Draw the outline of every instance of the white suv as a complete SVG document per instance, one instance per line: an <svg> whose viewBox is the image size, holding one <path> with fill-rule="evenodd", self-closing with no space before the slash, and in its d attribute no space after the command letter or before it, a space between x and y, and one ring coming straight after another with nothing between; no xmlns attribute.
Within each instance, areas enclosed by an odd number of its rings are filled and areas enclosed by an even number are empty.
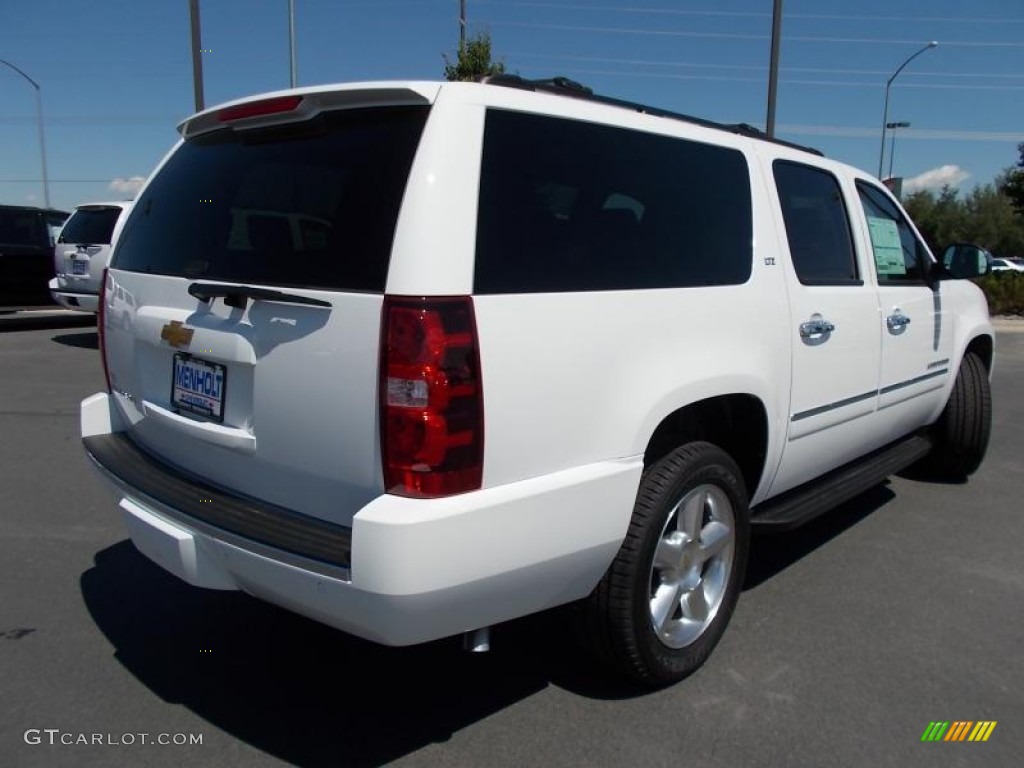
<svg viewBox="0 0 1024 768"><path fill-rule="evenodd" d="M61 230L54 248L55 277L49 281L50 294L54 301L69 309L93 312L97 312L98 300L104 272L107 267L118 224L130 208L132 203L123 201L85 204L77 206Z"/></svg>
<svg viewBox="0 0 1024 768"><path fill-rule="evenodd" d="M115 250L101 305L102 352L109 388L82 403L84 448L116 489L131 538L142 553L194 586L244 591L373 641L400 646L466 632L480 646L495 623L571 602L602 656L621 672L654 686L682 678L706 660L728 622L742 584L751 524L793 527L915 462L932 474L962 478L979 466L988 440L993 333L981 291L938 266L899 204L875 178L804 148L767 140L748 126L725 126L595 96L571 83L500 77L485 83L370 83L306 88L232 103L197 114L179 127L183 137L142 190Z"/></svg>

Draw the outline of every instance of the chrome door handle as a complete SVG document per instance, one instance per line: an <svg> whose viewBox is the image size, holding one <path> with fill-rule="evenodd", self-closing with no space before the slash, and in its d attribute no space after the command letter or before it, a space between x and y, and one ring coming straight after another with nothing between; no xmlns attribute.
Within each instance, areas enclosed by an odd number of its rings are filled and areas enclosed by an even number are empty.
<svg viewBox="0 0 1024 768"><path fill-rule="evenodd" d="M905 315L898 309L893 312L895 313L886 318L886 322L888 330L893 333L897 333L902 332L911 321L911 318Z"/></svg>
<svg viewBox="0 0 1024 768"><path fill-rule="evenodd" d="M835 329L834 324L826 320L819 315L813 315L809 321L801 323L799 327L800 336L805 339L832 333Z"/></svg>

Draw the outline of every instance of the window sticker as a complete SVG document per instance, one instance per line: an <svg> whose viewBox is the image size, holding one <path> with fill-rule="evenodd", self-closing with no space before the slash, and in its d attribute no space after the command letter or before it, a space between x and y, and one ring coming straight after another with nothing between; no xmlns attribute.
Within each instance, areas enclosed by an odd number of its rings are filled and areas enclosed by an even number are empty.
<svg viewBox="0 0 1024 768"><path fill-rule="evenodd" d="M867 218L873 250L877 275L906 275L906 267L897 222L886 218L880 218L868 216Z"/></svg>

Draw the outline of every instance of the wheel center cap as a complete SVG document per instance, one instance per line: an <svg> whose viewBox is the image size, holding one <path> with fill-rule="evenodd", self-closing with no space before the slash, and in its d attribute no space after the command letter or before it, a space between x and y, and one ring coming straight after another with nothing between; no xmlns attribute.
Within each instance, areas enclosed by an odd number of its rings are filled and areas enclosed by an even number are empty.
<svg viewBox="0 0 1024 768"><path fill-rule="evenodd" d="M683 544L680 554L679 567L680 571L684 573L693 568L700 561L700 546L699 541L691 539Z"/></svg>

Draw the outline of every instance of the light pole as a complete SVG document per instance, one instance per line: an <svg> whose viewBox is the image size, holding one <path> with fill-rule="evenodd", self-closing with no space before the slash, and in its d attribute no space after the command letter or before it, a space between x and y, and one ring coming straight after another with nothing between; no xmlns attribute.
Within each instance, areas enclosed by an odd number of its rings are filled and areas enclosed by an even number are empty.
<svg viewBox="0 0 1024 768"><path fill-rule="evenodd" d="M42 179L43 183L45 207L50 208L50 202L47 167L44 133L41 94L41 89L38 83L18 67L6 60L0 59L0 63L4 64L19 74L29 82L35 90L38 134L41 156Z"/></svg>
<svg viewBox="0 0 1024 768"><path fill-rule="evenodd" d="M781 40L782 6L782 0L774 0L769 79L767 116L766 121L766 132L768 137L775 137L775 123L780 40Z"/></svg>
<svg viewBox="0 0 1024 768"><path fill-rule="evenodd" d="M204 110L204 93L202 59L201 26L199 0L189 0L192 62L195 106L196 113Z"/></svg>
<svg viewBox="0 0 1024 768"><path fill-rule="evenodd" d="M885 127L892 132L890 141L889 166L888 176L891 180L893 176L894 151L897 129L910 127L911 123L904 121L898 122L888 122Z"/></svg>
<svg viewBox="0 0 1024 768"><path fill-rule="evenodd" d="M289 21L288 25L289 39L290 75L290 87L293 88L297 87L297 73L296 58L295 33L294 0L289 0L288 5Z"/></svg>
<svg viewBox="0 0 1024 768"><path fill-rule="evenodd" d="M938 46L938 41L931 41L906 59L889 78L886 84L884 108L883 114L879 164L878 169L878 179L882 176L884 157L884 147L888 117L888 109L890 88L894 80L911 61L926 51Z"/></svg>

